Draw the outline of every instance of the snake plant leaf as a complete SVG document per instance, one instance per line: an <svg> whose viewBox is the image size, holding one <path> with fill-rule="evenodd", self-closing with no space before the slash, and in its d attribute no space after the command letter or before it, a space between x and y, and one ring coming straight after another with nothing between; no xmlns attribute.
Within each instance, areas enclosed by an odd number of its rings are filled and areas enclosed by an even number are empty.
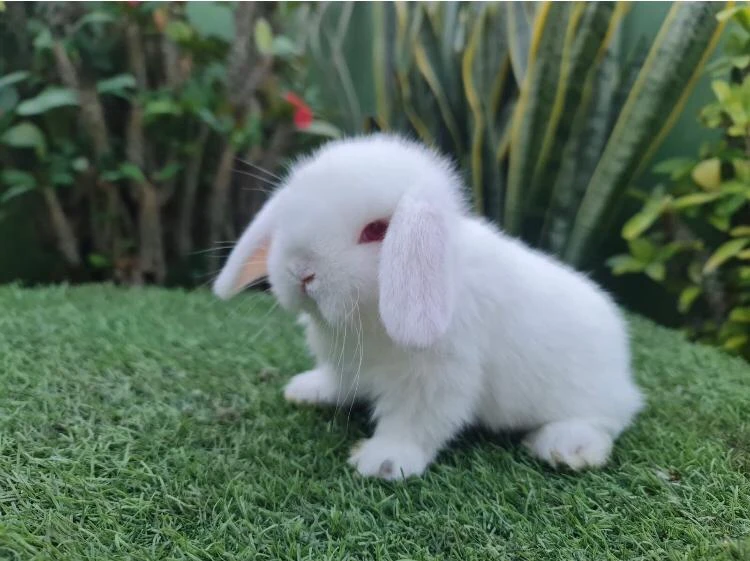
<svg viewBox="0 0 750 561"><path fill-rule="evenodd" d="M625 12L625 4L619 4L616 8L614 2L599 2L585 3L575 4L570 17L563 50L561 71L549 120L530 184L531 188L529 195L532 204L539 199L540 192L547 191L547 196L543 196L543 201L547 201L557 172L560 167L562 153L573 126L575 115L590 79L604 56Z"/></svg>
<svg viewBox="0 0 750 561"><path fill-rule="evenodd" d="M516 108L512 127L509 175L506 194L504 227L510 234L520 234L523 215L528 198L525 189L532 175L535 162L541 148L545 128L551 114L553 101L559 76L565 37L572 8L569 3L545 2L537 11L535 19L528 65L519 100Z"/></svg>
<svg viewBox="0 0 750 561"><path fill-rule="evenodd" d="M723 26L715 16L726 4L718 2L673 3L620 113L601 158L587 187L586 193L578 211L564 255L567 262L580 265L588 251L595 245L595 237L590 233L603 230L613 201L624 192L630 182L647 163L650 156L663 139L679 114L705 63L717 42Z"/></svg>
<svg viewBox="0 0 750 561"><path fill-rule="evenodd" d="M507 33L509 44L510 56L513 73L518 84L522 84L525 78L529 57L529 52L531 43L532 27L533 18L530 19L522 6L517 2L507 2L503 4L506 12L505 19L507 26Z"/></svg>
<svg viewBox="0 0 750 561"><path fill-rule="evenodd" d="M502 90L508 75L509 64L503 35L496 35L500 11L499 6L483 2L478 9L468 35L466 48L462 60L462 79L465 97L471 113L469 121L469 152L466 166L469 170L472 194L475 208L479 213L487 214L485 195L487 182L495 186L501 179L494 152L509 121L498 123L498 101L493 97L498 90Z"/></svg>
<svg viewBox="0 0 750 561"><path fill-rule="evenodd" d="M424 23L420 28L420 32L414 47L414 53L416 65L423 79L436 102L438 107L442 125L447 129L456 153L464 153L464 147L459 120L456 112L457 106L450 101L456 97L452 90L456 82L445 78L451 71L452 64L445 61L437 29L437 14L431 17L424 18ZM443 36L443 40L451 40L455 37L447 37ZM444 3L440 3L439 8L445 8Z"/></svg>
<svg viewBox="0 0 750 561"><path fill-rule="evenodd" d="M320 74L319 82L328 101L328 106L334 108L335 116L326 115L330 121L334 121L336 126L349 133L358 133L364 121L361 102L357 92L345 51L347 38L350 36L355 6L350 1L334 4L324 2L319 4L312 21L308 41L309 51L314 62L314 70ZM362 5L360 10L368 10L370 6Z"/></svg>
<svg viewBox="0 0 750 561"><path fill-rule="evenodd" d="M373 54L372 58L373 74L373 83L375 87L375 97L377 121L382 130L390 130L392 123L393 87L389 65L390 56L388 27L389 17L389 7L386 3L376 2L372 4L373 40Z"/></svg>
<svg viewBox="0 0 750 561"><path fill-rule="evenodd" d="M573 223L578 206L584 195L587 183L600 157L611 129L612 107L620 77L620 70L615 49L609 49L589 84L577 111L571 132L562 153L559 169L550 194L545 220L541 232L541 245L559 256L563 250Z"/></svg>
<svg viewBox="0 0 750 561"><path fill-rule="evenodd" d="M423 15L421 10L416 10L404 3L393 3L396 30L395 37L395 46L393 54L393 64L395 72L395 95L400 111L393 113L398 114L403 113L406 118L406 125L411 126L421 140L429 145L435 145L435 138L426 122L422 119L417 111L415 104L412 84L413 80L412 75L417 72L412 72L414 64L414 48L418 35Z"/></svg>

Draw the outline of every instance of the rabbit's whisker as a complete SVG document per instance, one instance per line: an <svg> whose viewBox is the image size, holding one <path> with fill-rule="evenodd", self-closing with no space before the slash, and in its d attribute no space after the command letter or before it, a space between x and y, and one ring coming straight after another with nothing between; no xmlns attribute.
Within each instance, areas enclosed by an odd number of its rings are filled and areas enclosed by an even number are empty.
<svg viewBox="0 0 750 561"><path fill-rule="evenodd" d="M246 165L256 170L265 174L278 181L282 181L282 178L263 167L253 163L240 157L236 157L237 160Z"/></svg>

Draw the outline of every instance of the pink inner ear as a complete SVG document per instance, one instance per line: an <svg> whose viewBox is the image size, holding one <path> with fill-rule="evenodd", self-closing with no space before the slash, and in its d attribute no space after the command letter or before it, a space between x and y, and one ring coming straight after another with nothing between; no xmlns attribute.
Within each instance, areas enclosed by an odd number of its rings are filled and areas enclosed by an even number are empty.
<svg viewBox="0 0 750 561"><path fill-rule="evenodd" d="M252 254L248 258L243 266L241 271L237 279L237 283L235 288L239 290L257 281L268 274L267 261L269 242L265 242Z"/></svg>

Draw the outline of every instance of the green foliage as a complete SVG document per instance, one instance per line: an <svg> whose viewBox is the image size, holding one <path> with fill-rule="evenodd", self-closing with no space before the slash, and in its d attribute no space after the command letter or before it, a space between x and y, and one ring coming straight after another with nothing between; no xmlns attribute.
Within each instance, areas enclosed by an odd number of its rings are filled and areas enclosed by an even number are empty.
<svg viewBox="0 0 750 561"><path fill-rule="evenodd" d="M38 115L60 107L71 106L75 106L79 104L77 92L68 88L50 87L41 92L40 94L32 98L23 101L17 106L16 111L19 116L27 116Z"/></svg>
<svg viewBox="0 0 750 561"><path fill-rule="evenodd" d="M11 3L2 17L13 23L0 36L0 158L5 168L0 176L0 217L21 208L41 213L46 235L56 245L74 279L113 279L128 283L194 282L215 265L193 251L235 236L259 206L271 180L262 175L234 173L245 159L272 172L303 142L292 124L293 107L283 99L289 88L306 97L301 47L283 32L295 13L291 7L218 2L122 3ZM22 196L36 196L42 204L18 206L14 201Z"/></svg>
<svg viewBox="0 0 750 561"><path fill-rule="evenodd" d="M347 58L352 42L366 31L357 25L356 10L352 3L319 6L308 44L320 70L328 104L322 109L330 121L350 134L369 128L406 132L454 156L464 170L476 210L501 224L506 230L575 264L589 263L601 239L617 230L612 210L668 132L719 36L722 24L714 18L724 4L707 2L675 3L651 46L624 63L618 51L618 32L628 5L608 2L472 3L443 2L439 3L380 3L356 8L371 13L372 40L365 57ZM375 95L375 114L366 116L352 77L364 67L372 78Z"/></svg>
<svg viewBox="0 0 750 561"><path fill-rule="evenodd" d="M655 167L655 171L666 176L670 182L667 187L660 186L647 197L642 209L625 223L621 233L629 245L629 253L611 258L609 264L615 274L645 273L674 295L676 309L684 316L687 329L694 336L750 358L750 199L750 80L749 65L740 65L742 53L750 57L750 7L741 7L722 12L718 19L732 18L737 24L725 53L717 62L716 68L730 71L730 81L714 81L713 89L717 99L704 108L700 115L706 126L723 130L725 138L722 142L704 148L699 159L680 158L664 162ZM738 44L745 45L744 50L738 50Z"/></svg>
<svg viewBox="0 0 750 561"><path fill-rule="evenodd" d="M44 135L41 130L31 122L23 121L5 130L0 137L0 142L8 146L16 148L33 148L40 157L43 157L46 149L46 143Z"/></svg>

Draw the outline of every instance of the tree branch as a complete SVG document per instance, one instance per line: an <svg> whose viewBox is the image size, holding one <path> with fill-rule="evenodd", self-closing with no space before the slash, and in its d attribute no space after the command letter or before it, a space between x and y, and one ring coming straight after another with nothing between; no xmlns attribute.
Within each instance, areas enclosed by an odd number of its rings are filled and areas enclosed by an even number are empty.
<svg viewBox="0 0 750 561"><path fill-rule="evenodd" d="M136 100L132 105L126 133L126 152L128 160L139 167L143 175L143 179L131 178L131 185L138 196L139 210L138 214L139 260L137 270L140 277L136 282L147 280L161 284L166 276L166 266L163 243L159 196L158 192L147 178L149 171L146 167L146 143L143 124L143 108ZM146 91L147 85L146 59L139 29L135 22L131 21L126 24L126 43L130 68L136 79L138 91Z"/></svg>
<svg viewBox="0 0 750 561"><path fill-rule="evenodd" d="M210 129L207 124L201 122L194 153L190 159L188 167L184 175L185 180L181 200L177 230L177 238L176 242L178 255L183 258L187 257L193 249L192 227L197 193L200 180L200 175L207 142L210 134Z"/></svg>
<svg viewBox="0 0 750 561"><path fill-rule="evenodd" d="M48 210L58 249L69 265L76 267L81 266L81 259L78 247L78 242L74 230L65 213L56 192L51 188L43 188L41 191Z"/></svg>

